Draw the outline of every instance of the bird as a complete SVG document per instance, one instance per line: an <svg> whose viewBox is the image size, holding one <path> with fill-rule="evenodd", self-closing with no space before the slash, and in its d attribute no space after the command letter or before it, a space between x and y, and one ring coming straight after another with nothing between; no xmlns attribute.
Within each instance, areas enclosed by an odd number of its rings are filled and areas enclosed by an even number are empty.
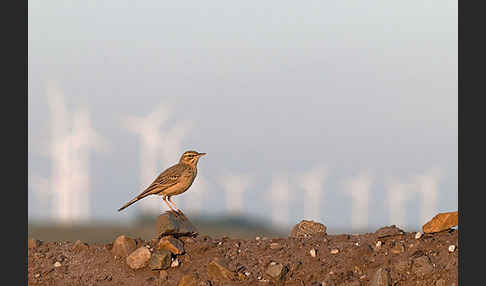
<svg viewBox="0 0 486 286"><path fill-rule="evenodd" d="M200 157L206 155L206 153L201 153L192 150L183 152L178 163L170 167L161 173L144 191L117 210L121 211L136 202L150 195L161 195L163 200L172 211L172 212L182 214L182 212L171 199L171 196L178 195L187 191L192 184L197 174L197 164Z"/></svg>

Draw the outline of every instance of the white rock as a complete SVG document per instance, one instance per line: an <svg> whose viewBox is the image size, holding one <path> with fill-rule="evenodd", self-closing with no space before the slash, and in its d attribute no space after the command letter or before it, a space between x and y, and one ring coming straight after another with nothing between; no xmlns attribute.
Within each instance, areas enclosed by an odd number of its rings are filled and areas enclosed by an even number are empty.
<svg viewBox="0 0 486 286"><path fill-rule="evenodd" d="M262 239L258 236L254 239L258 240Z"/></svg>
<svg viewBox="0 0 486 286"><path fill-rule="evenodd" d="M62 264L58 261L57 260L54 264L54 267L60 267L61 265Z"/></svg>
<svg viewBox="0 0 486 286"><path fill-rule="evenodd" d="M251 273L247 271L248 272L243 273L247 276L250 276Z"/></svg>
<svg viewBox="0 0 486 286"><path fill-rule="evenodd" d="M329 252L332 254L336 254L340 251L337 249L333 249Z"/></svg>
<svg viewBox="0 0 486 286"><path fill-rule="evenodd" d="M309 252L311 253L309 254L313 257L316 257L316 251L313 247Z"/></svg>
<svg viewBox="0 0 486 286"><path fill-rule="evenodd" d="M381 241L377 241L376 244L376 248L380 248L382 244L382 242Z"/></svg>
<svg viewBox="0 0 486 286"><path fill-rule="evenodd" d="M456 246L455 245L451 245L448 247L448 251L452 253L453 252L455 251Z"/></svg>
<svg viewBox="0 0 486 286"><path fill-rule="evenodd" d="M415 239L420 239L422 237L422 233L421 232L417 232L415 236Z"/></svg>

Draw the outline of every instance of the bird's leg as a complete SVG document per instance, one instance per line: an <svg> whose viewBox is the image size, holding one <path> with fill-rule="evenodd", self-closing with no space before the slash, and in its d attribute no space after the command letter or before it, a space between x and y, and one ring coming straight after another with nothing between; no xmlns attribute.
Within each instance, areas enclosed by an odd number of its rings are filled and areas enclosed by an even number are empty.
<svg viewBox="0 0 486 286"><path fill-rule="evenodd" d="M172 212L177 214L177 213L168 202L167 200L167 196L163 196L163 200L171 210Z"/></svg>
<svg viewBox="0 0 486 286"><path fill-rule="evenodd" d="M171 200L171 196L168 196L168 200L176 209L179 213L179 214L183 214L183 212L179 209L177 207L173 201Z"/></svg>

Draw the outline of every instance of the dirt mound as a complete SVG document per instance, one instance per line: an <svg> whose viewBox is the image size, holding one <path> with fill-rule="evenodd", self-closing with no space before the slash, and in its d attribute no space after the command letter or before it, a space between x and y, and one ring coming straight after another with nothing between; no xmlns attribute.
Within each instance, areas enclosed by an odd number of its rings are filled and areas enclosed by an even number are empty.
<svg viewBox="0 0 486 286"><path fill-rule="evenodd" d="M28 257L28 285L179 285L214 285L404 285L458 285L458 230L453 229L437 233L423 234L419 237L414 233L397 231L394 227L385 227L376 232L356 235L328 235L324 233L303 237L293 237L266 239L262 238L248 240L203 236L178 238L183 242L185 253L172 257L178 261L166 270L151 270L150 265L134 270L127 265L126 257L115 257L111 250L113 244L84 244L65 241L61 242L40 242L33 240L29 242ZM147 240L136 239L136 248L145 246L153 253L159 239Z"/></svg>

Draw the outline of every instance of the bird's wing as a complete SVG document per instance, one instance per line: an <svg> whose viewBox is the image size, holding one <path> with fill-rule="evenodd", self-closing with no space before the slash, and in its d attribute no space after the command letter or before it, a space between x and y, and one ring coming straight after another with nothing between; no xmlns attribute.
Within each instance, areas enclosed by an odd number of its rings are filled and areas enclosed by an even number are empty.
<svg viewBox="0 0 486 286"><path fill-rule="evenodd" d="M181 164L177 164L167 169L158 176L147 189L142 192L138 197L143 197L149 195L153 193L157 193L167 188L176 184L179 180L183 173L187 167Z"/></svg>

